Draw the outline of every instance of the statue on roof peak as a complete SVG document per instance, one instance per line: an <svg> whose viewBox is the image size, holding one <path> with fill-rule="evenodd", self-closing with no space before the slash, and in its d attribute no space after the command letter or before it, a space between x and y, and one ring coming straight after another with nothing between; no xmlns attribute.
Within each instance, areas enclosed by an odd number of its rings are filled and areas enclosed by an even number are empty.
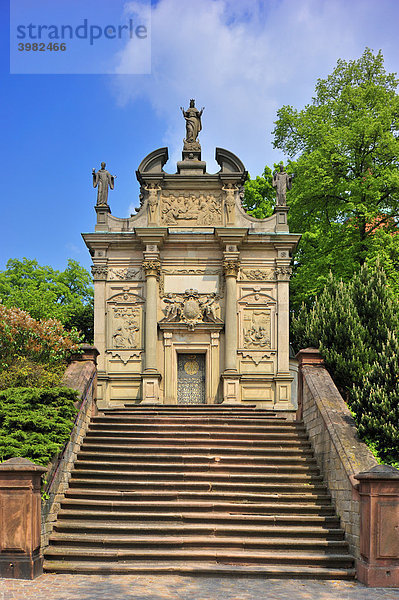
<svg viewBox="0 0 399 600"><path fill-rule="evenodd" d="M180 108L186 121L186 135L185 142L197 142L198 135L202 128L201 119L204 110L204 106L200 111L195 106L195 100L191 98L189 108L185 111L182 106Z"/></svg>

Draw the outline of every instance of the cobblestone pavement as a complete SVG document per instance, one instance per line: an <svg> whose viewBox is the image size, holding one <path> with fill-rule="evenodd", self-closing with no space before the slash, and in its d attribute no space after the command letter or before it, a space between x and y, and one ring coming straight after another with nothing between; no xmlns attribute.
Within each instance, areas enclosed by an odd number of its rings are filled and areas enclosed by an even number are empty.
<svg viewBox="0 0 399 600"><path fill-rule="evenodd" d="M108 576L86 575L59 575L45 574L33 581L0 579L0 600L399 600L399 590L383 588L374 589L366 588L358 583L338 581L286 580L247 578L169 576L155 575L151 576L137 575Z"/></svg>

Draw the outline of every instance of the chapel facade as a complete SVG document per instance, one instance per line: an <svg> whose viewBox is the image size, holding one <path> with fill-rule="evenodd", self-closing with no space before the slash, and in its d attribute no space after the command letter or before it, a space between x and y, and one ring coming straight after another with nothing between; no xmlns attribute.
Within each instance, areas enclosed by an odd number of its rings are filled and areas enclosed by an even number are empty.
<svg viewBox="0 0 399 600"><path fill-rule="evenodd" d="M112 216L108 201L108 189L114 187L114 179L103 164L98 172L93 171L93 184L98 190L96 210L97 220L94 232L82 235L92 255L95 296L95 344L98 351L98 407L122 406L129 402L160 404L249 404L272 410L295 411L296 402L292 395L293 374L289 362L289 288L291 256L300 236L289 232L285 194L291 180L282 168L274 176L277 198L274 214L266 219L255 219L242 209L243 187L247 173L241 160L228 150L217 148L215 156L220 169L215 175L207 173L198 139L202 114L191 100L188 111L182 110L187 125L181 161L172 175L163 169L168 159L168 148L157 149L144 158L136 171L140 186L140 209L128 219Z"/></svg>

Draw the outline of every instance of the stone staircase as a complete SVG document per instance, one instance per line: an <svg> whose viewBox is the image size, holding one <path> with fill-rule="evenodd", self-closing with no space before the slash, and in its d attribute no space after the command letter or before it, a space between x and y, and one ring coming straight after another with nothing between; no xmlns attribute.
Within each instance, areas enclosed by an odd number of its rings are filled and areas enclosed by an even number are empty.
<svg viewBox="0 0 399 600"><path fill-rule="evenodd" d="M170 406L127 406L123 409L105 410L93 419L81 449L48 547L45 552L45 571L62 573L157 573L255 575L274 577L345 579L354 577L353 561L329 495L314 458L303 424L287 420L280 414L248 407L229 407L224 405Z"/></svg>

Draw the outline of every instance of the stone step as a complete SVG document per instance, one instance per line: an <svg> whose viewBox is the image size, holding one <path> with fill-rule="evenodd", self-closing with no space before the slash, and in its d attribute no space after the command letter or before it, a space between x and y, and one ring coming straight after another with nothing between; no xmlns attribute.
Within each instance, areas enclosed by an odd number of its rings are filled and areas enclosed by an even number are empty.
<svg viewBox="0 0 399 600"><path fill-rule="evenodd" d="M146 452L154 454L168 452L174 452L183 456L197 453L201 450L205 454L212 454L217 456L231 454L237 457L246 456L258 456L262 457L266 456L270 449L280 449L282 453L285 448L296 449L310 449L310 442L294 440L287 442L283 440L272 440L262 446L254 446L248 447L244 444L236 445L229 445L212 442L202 443L190 445L174 445L172 441L170 444L160 443L147 444L144 440L139 444L133 444L130 440L106 438L102 439L91 439L86 437L82 446L82 451L96 451L104 456L114 452L122 453Z"/></svg>
<svg viewBox="0 0 399 600"><path fill-rule="evenodd" d="M179 470L194 464L200 465L204 470L212 470L216 469L230 471L234 466L232 459L228 460L219 457L208 458L199 456L183 463L183 456L181 461L177 462L174 456L157 455L152 457L146 454L142 456L142 464L155 465L162 461L162 464L169 464L177 465ZM255 465L249 460L243 457L239 464L244 464L248 466L260 466L266 470L271 467L274 468L279 465L284 466L288 465L293 466L301 465L313 466L318 464L310 452L309 452L304 454L300 453L293 455L285 456L273 455L268 458L264 457L261 462L257 461ZM75 469L115 470L116 466L119 471L128 471L138 464L137 455L125 457L124 462L104 462L104 456L98 457L98 460L77 460L75 463Z"/></svg>
<svg viewBox="0 0 399 600"><path fill-rule="evenodd" d="M98 430L89 429L86 435L86 439L116 438L122 438L133 443L140 443L144 441L146 443L164 443L168 442L177 443L201 444L204 442L211 442L221 444L227 442L234 445L243 444L251 446L260 443L264 443L270 440L307 440L305 433L299 433L291 431L285 432L274 432L272 431L259 434L242 432L243 433L234 433L230 432L222 433L197 433L190 435L186 430L176 431L142 432L129 429L123 430L109 429L103 428Z"/></svg>
<svg viewBox="0 0 399 600"><path fill-rule="evenodd" d="M149 474L154 473L154 477L157 472L165 471L178 473L199 472L222 472L231 473L243 471L248 473L248 465L243 461L237 464L223 465L218 461L208 464L208 468L200 463L191 463L185 464L169 462L154 462L148 463L131 461L130 466L131 468L130 473L144 471ZM319 475L319 470L316 462L306 462L292 465L284 464L252 465L250 470L255 474L263 474L265 477L277 474L281 475L285 474L296 475L298 474ZM103 470L87 469L79 469L81 476L83 473L92 474L98 472L107 476L107 472ZM122 478L127 475L126 469L119 470L113 469L111 473L118 473Z"/></svg>
<svg viewBox="0 0 399 600"><path fill-rule="evenodd" d="M158 451L151 454L147 452L142 452L141 448L133 449L130 454L115 452L107 453L107 463L104 463L104 457L102 452L86 451L83 445L79 455L79 460L75 462L75 465L86 463L95 464L104 464L113 469L115 463L119 464L122 469L121 463L128 463L133 461L156 462L160 460L163 462L170 461L176 464L182 464L194 462L205 466L216 462L222 465L228 466L237 461L237 457L249 465L257 464L260 465L268 464L270 460L275 458L288 459L292 457L294 460L300 457L308 457L313 458L313 453L310 448L303 449L293 448L286 449L274 448L265 451L262 456L254 456L248 453L236 453L233 457L219 453L216 457L214 452L199 454L197 449L193 453L183 452L176 453Z"/></svg>
<svg viewBox="0 0 399 600"><path fill-rule="evenodd" d="M289 525L281 526L273 524L265 525L257 523L253 525L233 523L229 525L214 523L209 524L199 523L171 523L160 520L154 521L147 521L139 520L126 522L122 521L109 522L105 520L87 521L59 519L54 528L54 533L91 533L111 535L131 535L150 536L159 535L161 531L163 535L178 535L182 536L193 535L225 537L236 536L278 538L283 536L311 540L315 538L341 540L345 539L343 530L337 527L327 529L321 526L304 525Z"/></svg>
<svg viewBox="0 0 399 600"><path fill-rule="evenodd" d="M192 472L187 471L183 472L162 470L160 471L142 471L138 470L129 472L132 481L143 479L147 479L155 483L159 481L171 481L175 482L182 481L204 481L208 483L226 480L226 476L232 481L242 481L242 477L248 477L247 471L236 473L229 473L219 472L212 473L205 471L201 473L196 471ZM323 479L321 475L310 473L305 473L289 474L289 480L287 474L283 473L264 473L264 471L260 471L253 474L249 481L273 485L283 484L287 484L287 478L290 485L295 484L305 486L310 489L315 485L319 485L323 483ZM77 474L82 472L74 471L72 481L79 481ZM100 481L104 484L111 479L112 473L110 473L108 479L104 478ZM126 481L126 473L120 476L119 482ZM94 479L96 475L93 471L89 471Z"/></svg>
<svg viewBox="0 0 399 600"><path fill-rule="evenodd" d="M193 426L200 425L209 426L228 425L238 427L257 426L255 427L283 426L294 429L303 427L303 423L296 421L290 421L280 418L272 418L265 416L242 416L238 417L232 416L219 416L215 415L207 416L201 416L197 415L191 416L170 415L148 416L140 416L133 414L119 413L121 414L99 414L93 417L92 423L113 423L117 424L121 422L132 424L152 426L164 423L170 425L189 424Z"/></svg>
<svg viewBox="0 0 399 600"><path fill-rule="evenodd" d="M88 533L84 531L80 533L53 533L50 539L52 544L56 547L73 548L92 548L96 550L100 545L100 549L117 548L122 550L151 549L161 550L162 548L171 549L200 548L223 548L228 545L228 550L237 549L258 549L262 547L262 551L273 550L287 550L291 551L300 550L315 552L319 551L334 554L339 554L348 550L348 544L344 540L302 539L285 536L271 539L266 537L249 537L230 536L226 537L201 535L155 535L151 536L133 535L110 535L104 536L100 534Z"/></svg>
<svg viewBox="0 0 399 600"><path fill-rule="evenodd" d="M190 482L174 481L138 481L128 482L93 480L72 479L70 483L70 490L72 491L77 487L81 489L84 488L91 491L95 488L104 490L104 493L108 493L109 488L115 487L115 490L133 490L139 493L145 492L154 494L163 491L186 491L207 492L211 489L213 493L230 493L233 491L247 493L260 493L268 495L290 495L313 496L326 495L326 487L323 485L314 485L306 487L302 484L291 485L287 483L269 484L233 483L207 482L199 483L195 481Z"/></svg>
<svg viewBox="0 0 399 600"><path fill-rule="evenodd" d="M188 501L213 501L243 503L263 503L272 504L282 502L291 504L293 509L297 504L302 505L328 506L332 500L329 494L307 493L302 492L297 494L284 493L280 494L274 493L257 493L249 491L240 492L220 491L213 490L211 485L207 491L179 490L165 490L159 489L138 491L122 484L118 491L116 482L110 482L108 490L100 481L89 482L81 480L76 483L77 487L71 486L65 494L65 498L89 499L100 497L105 500L119 499L127 502L140 500L147 502Z"/></svg>
<svg viewBox="0 0 399 600"><path fill-rule="evenodd" d="M212 560L231 563L257 563L278 565L283 564L326 566L346 568L353 568L353 560L347 553L331 553L317 550L313 551L309 550L304 551L296 550L273 551L253 549L227 549L199 548L176 549L172 548L148 549L144 548L136 549L119 549L117 555L118 561L146 560L165 560L165 553L167 553L167 560L183 560L187 561L206 560ZM58 546L50 546L46 551L45 556L48 561L56 559L67 561L73 560L88 561L104 561L115 560L115 550L111 548L78 548Z"/></svg>
<svg viewBox="0 0 399 600"><path fill-rule="evenodd" d="M85 562L69 560L67 562L62 560L44 560L44 572L108 575L115 574L169 574L213 576L248 577L299 579L342 580L353 580L356 571L352 568L330 568L313 566L293 565L270 565L260 564L256 565L248 564L223 564L219 561L213 562L196 561L189 563L185 561L160 561L142 562L138 561L130 562L126 561L122 562L113 561L103 562Z"/></svg>
<svg viewBox="0 0 399 600"><path fill-rule="evenodd" d="M119 499L105 500L100 492L97 498L82 498L66 497L61 503L61 508L65 509L69 508L73 510L77 509L90 511L94 509L102 509L111 512L121 512L126 511L139 513L154 510L169 512L192 512L196 511L229 512L237 514L262 514L266 515L287 514L306 514L333 515L334 511L332 505L313 502L304 502L300 503L286 502L280 498L280 502L248 502L213 500L178 500L156 501L132 500L128 493L121 492Z"/></svg>
<svg viewBox="0 0 399 600"><path fill-rule="evenodd" d="M328 515L312 514L276 514L272 513L268 515L262 514L236 514L228 512L203 512L199 510L195 512L181 512L180 510L163 512L156 507L152 511L146 510L139 513L126 511L120 512L112 512L105 510L100 506L98 510L92 509L90 511L82 510L70 506L66 509L61 508L59 515L59 521L64 522L75 520L86 523L92 522L133 523L138 520L144 525L159 520L163 525L168 524L211 524L213 528L221 525L235 527L240 525L261 527L266 525L270 526L291 527L298 528L308 526L313 527L317 526L327 530L332 529L340 529L340 520L335 514Z"/></svg>
<svg viewBox="0 0 399 600"><path fill-rule="evenodd" d="M129 431L129 433L152 434L157 434L166 432L170 435L184 433L189 434L196 433L209 436L215 433L223 433L244 434L249 436L265 434L270 432L275 433L286 433L284 432L307 434L303 426L289 426L285 424L277 425L271 423L267 425L264 424L259 426L243 424L235 422L233 423L208 424L204 422L193 425L191 422L184 420L180 423L158 422L150 424L146 423L140 424L131 422L127 419L123 419L119 422L98 420L91 423L89 427L89 431Z"/></svg>

